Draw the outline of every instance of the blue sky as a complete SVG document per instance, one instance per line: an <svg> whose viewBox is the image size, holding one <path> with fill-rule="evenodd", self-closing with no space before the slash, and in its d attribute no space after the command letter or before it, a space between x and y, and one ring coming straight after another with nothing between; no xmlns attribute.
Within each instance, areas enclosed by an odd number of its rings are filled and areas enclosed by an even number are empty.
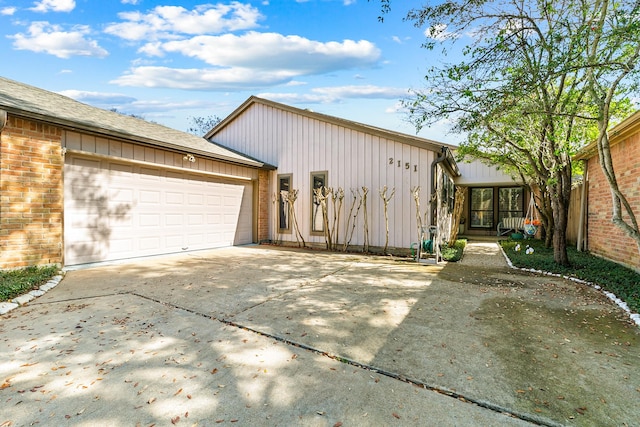
<svg viewBox="0 0 640 427"><path fill-rule="evenodd" d="M135 115L184 131L190 126L188 118L214 115L224 118L252 94L283 103L414 135L415 130L399 107L399 102L411 88L421 88L426 67L442 60L437 51L430 52L420 47L425 38L424 31L403 20L408 8L419 3L396 0L383 23L379 23L380 5L378 0L239 1L139 0L0 0L0 29L3 39L0 49L0 75L12 79L66 95L92 105ZM442 142L457 143L461 137L447 133L446 123L421 130L419 135Z"/></svg>

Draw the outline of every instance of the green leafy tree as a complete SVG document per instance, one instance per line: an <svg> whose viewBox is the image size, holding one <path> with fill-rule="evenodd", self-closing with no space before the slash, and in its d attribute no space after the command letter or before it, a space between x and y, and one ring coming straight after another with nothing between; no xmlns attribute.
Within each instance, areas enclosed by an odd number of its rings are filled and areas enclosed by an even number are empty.
<svg viewBox="0 0 640 427"><path fill-rule="evenodd" d="M454 130L469 135L460 151L504 167L541 191L538 201L543 221L554 247L554 258L557 263L567 266L566 233L571 187L572 167L571 156L593 135L597 134L602 161L609 166L614 204L614 223L616 204L634 217L621 192L612 185L615 177L608 149L607 129L611 120L629 112L623 100L636 90L638 50L640 46L640 32L638 26L638 2L629 3L592 0L470 0L447 0L410 11L407 16L416 26L425 28L427 50L441 45L445 54L452 51L463 40L471 40L462 50L462 61L433 67L426 72L426 88L414 92L405 104L417 128L434 123L445 118L453 120ZM387 13L392 2L382 0L382 11ZM637 233L637 224L633 218L628 234ZM617 223L624 222L619 214Z"/></svg>

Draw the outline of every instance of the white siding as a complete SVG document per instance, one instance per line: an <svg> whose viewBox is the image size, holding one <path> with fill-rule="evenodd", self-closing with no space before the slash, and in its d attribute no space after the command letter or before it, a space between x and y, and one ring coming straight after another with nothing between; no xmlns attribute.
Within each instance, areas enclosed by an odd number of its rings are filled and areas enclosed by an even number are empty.
<svg viewBox="0 0 640 427"><path fill-rule="evenodd" d="M516 181L509 175L496 168L496 167L487 165L478 160L475 160L469 163L465 162L459 162L458 167L461 173L461 177L458 177L455 181L457 185L470 186L478 186L487 185L492 186L509 185L513 185L520 180Z"/></svg>
<svg viewBox="0 0 640 427"><path fill-rule="evenodd" d="M346 226L352 201L351 190L357 191L364 186L369 188L368 200L369 246L385 246L385 229L383 204L378 190L387 185L389 194L395 187L395 195L389 204L389 247L409 248L412 242L417 242L416 210L411 188L421 186L420 199L422 215L429 210L429 202L431 191L431 164L435 158L435 153L430 149L413 146L375 134L361 131L255 102L214 135L213 141L275 166L277 170L270 181L272 196L276 193L276 174L292 174L292 189L299 189L299 196L295 206L297 218L305 241L321 244L325 241L324 236L310 233L311 203L310 172L327 171L327 184L334 189L340 187L346 192L340 219L338 242L342 244L345 239ZM361 208L351 245L362 245L364 241L363 212ZM296 241L295 234L280 234L284 240ZM271 229L271 236L275 239L275 232Z"/></svg>

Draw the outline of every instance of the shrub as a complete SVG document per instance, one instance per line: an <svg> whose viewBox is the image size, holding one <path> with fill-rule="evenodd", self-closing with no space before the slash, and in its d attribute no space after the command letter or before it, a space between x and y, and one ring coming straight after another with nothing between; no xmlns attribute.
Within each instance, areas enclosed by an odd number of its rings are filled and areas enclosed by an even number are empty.
<svg viewBox="0 0 640 427"><path fill-rule="evenodd" d="M43 267L31 266L23 269L0 271L0 301L5 301L9 300L36 288L45 283L51 278L57 274L59 269L55 266L47 266Z"/></svg>
<svg viewBox="0 0 640 427"><path fill-rule="evenodd" d="M442 250L442 258L446 261L455 262L459 261L462 257L467 241L466 239L458 239L452 247L445 246Z"/></svg>

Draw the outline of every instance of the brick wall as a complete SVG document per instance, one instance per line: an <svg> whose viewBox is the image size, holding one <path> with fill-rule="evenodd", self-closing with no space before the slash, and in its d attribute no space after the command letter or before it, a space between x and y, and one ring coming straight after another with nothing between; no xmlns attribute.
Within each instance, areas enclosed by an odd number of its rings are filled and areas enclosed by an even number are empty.
<svg viewBox="0 0 640 427"><path fill-rule="evenodd" d="M63 183L62 181L63 159L61 152L62 129L53 126L20 118L9 114L7 124L0 135L0 268L13 268L33 265L62 264Z"/></svg>
<svg viewBox="0 0 640 427"><path fill-rule="evenodd" d="M610 188L602 172L597 155L589 160L587 166L589 175L588 200L588 248L591 252L632 267L640 270L640 256L638 247L634 240L626 236L623 231L612 223L612 200ZM636 133L611 147L611 155L613 160L619 187L633 208L636 218L640 220L640 133ZM628 220L626 213L622 218Z"/></svg>
<svg viewBox="0 0 640 427"><path fill-rule="evenodd" d="M269 171L263 170L258 170L258 213L257 238L258 242L264 242L270 240L269 231L270 224L269 219L270 204L269 189Z"/></svg>

